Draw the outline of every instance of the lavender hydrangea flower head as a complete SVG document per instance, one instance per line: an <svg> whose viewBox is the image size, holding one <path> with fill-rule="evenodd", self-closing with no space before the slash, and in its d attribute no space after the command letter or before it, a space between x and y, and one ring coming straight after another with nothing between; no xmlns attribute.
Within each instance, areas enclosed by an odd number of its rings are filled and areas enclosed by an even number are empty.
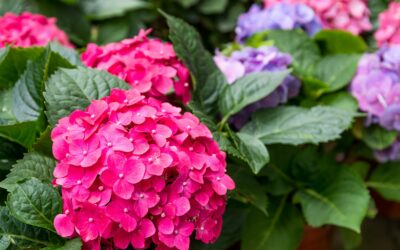
<svg viewBox="0 0 400 250"><path fill-rule="evenodd" d="M239 17L236 29L237 41L242 42L247 38L258 32L262 32L271 29L279 29L288 30L301 28L311 36L323 28L319 19L311 8L303 4L296 4L280 3L268 8L263 9L254 3L248 12L243 14Z"/></svg>
<svg viewBox="0 0 400 250"><path fill-rule="evenodd" d="M225 75L228 80L228 84L232 84L236 80L244 75L256 72L281 71L286 70L292 61L291 56L285 53L279 51L276 47L270 46L263 46L258 48L245 47L241 50L235 51L229 56L226 56L218 52L214 58L214 60L219 68ZM286 102L291 98L295 97L298 95L300 88L300 81L296 78L290 75L289 74L284 80L280 86L273 92L261 100L248 106L245 108L231 119L231 123L237 128L241 128L249 119L252 113L257 110L263 108L274 107Z"/></svg>
<svg viewBox="0 0 400 250"><path fill-rule="evenodd" d="M350 90L354 97L358 100L359 106L362 111L367 112L370 116L374 116L381 126L387 129L400 131L400 46L395 46L393 47L380 49L377 53L364 55L359 63L357 72L352 82Z"/></svg>
<svg viewBox="0 0 400 250"><path fill-rule="evenodd" d="M399 161L400 159L400 138L397 138L395 142L389 147L385 149L375 151L374 154L375 157L379 162L384 163L390 161Z"/></svg>

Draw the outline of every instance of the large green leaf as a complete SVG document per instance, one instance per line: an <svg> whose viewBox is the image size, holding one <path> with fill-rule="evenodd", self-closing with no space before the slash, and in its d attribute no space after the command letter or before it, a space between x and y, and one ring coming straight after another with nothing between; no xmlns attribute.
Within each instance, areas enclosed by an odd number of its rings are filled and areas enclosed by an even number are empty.
<svg viewBox="0 0 400 250"><path fill-rule="evenodd" d="M245 158L254 174L258 174L263 167L269 162L269 154L264 144L258 139L248 134L238 133L237 135L239 139L238 144L238 149Z"/></svg>
<svg viewBox="0 0 400 250"><path fill-rule="evenodd" d="M316 66L315 71L315 76L320 80L329 85L327 92L332 92L342 88L346 86L352 79L356 71L360 55L354 54L350 55L342 54L338 54L334 55L329 55L320 60Z"/></svg>
<svg viewBox="0 0 400 250"><path fill-rule="evenodd" d="M44 83L47 79L49 75L53 73L58 67L65 67L69 68L73 67L69 62L57 53L53 53L49 46L41 57L35 61L28 61L26 69L15 84L12 95L13 97L13 113L18 121L18 122L35 121L43 114L44 102L42 94L44 89Z"/></svg>
<svg viewBox="0 0 400 250"><path fill-rule="evenodd" d="M8 47L0 50L0 90L3 89L12 87L19 78L21 74L25 71L27 64L27 60L35 60L39 58L44 53L44 48L39 47L25 48L12 48Z"/></svg>
<svg viewBox="0 0 400 250"><path fill-rule="evenodd" d="M380 150L384 149L390 146L396 140L398 133L397 131L389 131L377 125L373 125L368 127L363 127L362 132L362 139L369 147L373 149Z"/></svg>
<svg viewBox="0 0 400 250"><path fill-rule="evenodd" d="M29 149L33 144L35 141L38 131L41 130L40 124L39 126L37 122L21 122L23 123L19 123L7 125L0 125L0 136L5 138L11 141L18 143L23 146Z"/></svg>
<svg viewBox="0 0 400 250"><path fill-rule="evenodd" d="M19 14L25 11L36 12L37 12L36 5L34 2L35 1L27 0L15 0L11 1L1 1L0 4L0 14L2 17L5 13L10 12L14 13Z"/></svg>
<svg viewBox="0 0 400 250"><path fill-rule="evenodd" d="M266 144L272 144L277 143L297 145L308 143L316 143L326 142L338 138L343 131L350 127L352 122L354 113L344 111L336 108L318 106L311 109L306 109L299 107L282 107L271 109L266 109L255 112L252 117L252 121L247 124L241 131L242 132L256 137Z"/></svg>
<svg viewBox="0 0 400 250"><path fill-rule="evenodd" d="M7 189L10 191L20 182L27 179L34 177L42 181L48 182L50 184L54 176L52 175L56 162L53 158L49 157L37 152L31 152L26 154L25 154L24 158L18 161L12 168L6 179L0 182L0 187Z"/></svg>
<svg viewBox="0 0 400 250"><path fill-rule="evenodd" d="M378 166L373 172L370 178L367 183L369 187L371 187L375 190L386 199L395 201L400 202L400 164L393 162L394 163L389 163Z"/></svg>
<svg viewBox="0 0 400 250"><path fill-rule="evenodd" d="M357 112L358 108L358 103L356 99L349 93L346 91L340 91L342 92L331 93L333 94L324 95L320 100L320 104L323 105L330 106L341 109L351 112Z"/></svg>
<svg viewBox="0 0 400 250"><path fill-rule="evenodd" d="M288 74L288 71L276 71L278 72L273 72L255 73L247 75L239 79L232 84L225 87L220 95L218 103L219 109L225 121L232 115L237 113L250 104L260 100L267 96L275 90L282 82Z"/></svg>
<svg viewBox="0 0 400 250"><path fill-rule="evenodd" d="M248 213L249 215L243 230L241 250L292 250L297 248L301 241L303 233L303 220L299 211L284 198L275 198L270 200L269 217L259 211L254 209Z"/></svg>
<svg viewBox="0 0 400 250"><path fill-rule="evenodd" d="M370 197L366 188L361 178L355 173L347 167L333 165L331 171L321 173L325 176L319 180L312 183L307 183L311 186L303 189L297 192L296 196L302 206L303 212L308 224L314 227L319 227L327 224L331 224L347 228L360 233L360 226L367 212ZM325 166L320 162L320 168L331 168L330 166Z"/></svg>
<svg viewBox="0 0 400 250"><path fill-rule="evenodd" d="M0 237L6 238L10 240L18 249L36 249L47 246L51 246L60 244L60 239L54 234L46 230L24 224L14 218L11 214L8 209L4 207L0 207Z"/></svg>
<svg viewBox="0 0 400 250"><path fill-rule="evenodd" d="M274 41L274 45L282 51L290 54L293 58L293 65L295 72L302 75L306 75L312 73L314 67L321 57L319 48L316 44L304 31L300 30L272 30L268 32L268 37Z"/></svg>
<svg viewBox="0 0 400 250"><path fill-rule="evenodd" d="M55 232L53 225L53 220L55 216L61 212L61 198L58 191L49 184L45 184L35 178L33 178L25 182L16 184L14 190L8 195L7 204L8 208L15 218L26 224L44 228Z"/></svg>
<svg viewBox="0 0 400 250"><path fill-rule="evenodd" d="M268 214L267 209L267 195L263 191L262 187L255 177L255 176L235 165L235 168L232 173L230 173L235 182L236 186L235 190L232 193L233 197L238 200L244 203L248 203L252 205L266 215Z"/></svg>
<svg viewBox="0 0 400 250"><path fill-rule="evenodd" d="M353 35L352 33L340 30L322 30L314 36L314 40L319 43L325 53L330 54L337 54L344 53L342 54L363 53L367 50L367 46L363 39L359 36Z"/></svg>
<svg viewBox="0 0 400 250"><path fill-rule="evenodd" d="M74 110L79 109L84 109L89 105L92 100L99 99L108 95L113 88L129 89L129 85L118 78L104 71L100 71L93 69L79 67L76 69L60 69L51 76L47 82L44 95L45 96L47 112L46 113L50 124L54 126L60 118L67 116Z"/></svg>
<svg viewBox="0 0 400 250"><path fill-rule="evenodd" d="M213 14L218 14L225 11L226 8L229 1L227 0L221 0L217 1L211 0L202 0L199 6L199 11L204 14L208 15Z"/></svg>
<svg viewBox="0 0 400 250"><path fill-rule="evenodd" d="M9 247L11 243L10 239L7 237L4 236L0 238L0 250L7 250Z"/></svg>
<svg viewBox="0 0 400 250"><path fill-rule="evenodd" d="M149 3L147 1L139 0L115 0L111 1L95 0L80 0L80 4L82 7L86 15L91 19L99 20L122 15L129 11L149 7Z"/></svg>
<svg viewBox="0 0 400 250"><path fill-rule="evenodd" d="M174 45L174 48L177 54L189 69L193 77L194 87L192 98L194 101L198 102L201 108L206 114L215 113L216 111L218 99L223 88L228 84L225 77L215 64L211 55L203 46L199 33L191 26L182 20L164 13L170 30L170 38Z"/></svg>

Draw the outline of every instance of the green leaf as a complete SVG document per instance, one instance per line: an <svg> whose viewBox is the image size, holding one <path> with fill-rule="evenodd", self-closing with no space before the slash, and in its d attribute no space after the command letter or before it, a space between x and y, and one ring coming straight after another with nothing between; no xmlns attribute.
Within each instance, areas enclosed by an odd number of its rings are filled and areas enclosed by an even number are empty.
<svg viewBox="0 0 400 250"><path fill-rule="evenodd" d="M18 143L26 148L31 148L31 147L35 141L36 137L37 134L40 129L38 126L37 122L21 122L23 123L19 123L7 125L0 125L0 137L3 137L11 141Z"/></svg>
<svg viewBox="0 0 400 250"><path fill-rule="evenodd" d="M361 178L351 170L345 167L332 165L332 167L325 166L321 163L320 168L330 168L329 172L321 172L326 177L308 184L311 186L297 192L296 196L302 207L303 212L308 224L314 227L319 227L323 225L330 224L347 228L360 233L360 226L367 212L370 197L366 188Z"/></svg>
<svg viewBox="0 0 400 250"><path fill-rule="evenodd" d="M57 190L50 185L52 184L45 184L35 178L34 178L22 183L17 183L13 192L9 194L7 201L7 206L15 218L26 224L44 228L55 232L53 225L53 220L55 216L61 212L61 198Z"/></svg>
<svg viewBox="0 0 400 250"><path fill-rule="evenodd" d="M363 179L365 179L367 176L369 172L370 166L367 162L359 161L355 162L351 163L353 164L347 165L345 166L349 168L352 170L352 171L358 175Z"/></svg>
<svg viewBox="0 0 400 250"><path fill-rule="evenodd" d="M169 36L174 45L175 51L189 69L193 77L194 87L192 98L195 101L199 103L201 109L207 114L212 114L216 113L218 99L223 88L228 84L225 77L216 65L211 54L206 50L201 42L201 38L198 32L191 26L182 20L169 15L165 13L163 13L167 20L170 31Z"/></svg>
<svg viewBox="0 0 400 250"><path fill-rule="evenodd" d="M382 150L388 147L396 140L398 133L397 131L389 131L377 125L373 125L368 127L363 127L362 132L362 140L371 148L377 150Z"/></svg>
<svg viewBox="0 0 400 250"><path fill-rule="evenodd" d="M53 157L52 148L51 132L51 128L49 125L40 135L35 142L35 143L33 146L33 150L44 155L51 157Z"/></svg>
<svg viewBox="0 0 400 250"><path fill-rule="evenodd" d="M269 155L266 147L261 141L254 137L250 135L241 133L237 133L238 138L240 139L238 144L238 148L242 155L246 157L250 167L254 174L258 174L263 167L269 162Z"/></svg>
<svg viewBox="0 0 400 250"><path fill-rule="evenodd" d="M19 14L25 11L29 11L34 13L37 12L36 5L34 1L26 0L15 0L11 1L1 1L0 8L0 14L2 17L5 13L10 12L14 13Z"/></svg>
<svg viewBox="0 0 400 250"><path fill-rule="evenodd" d="M44 89L44 83L47 79L49 75L53 73L58 67L66 67L71 68L72 66L68 61L59 55L54 53L48 47L39 59L33 62L32 61L28 61L26 69L24 72L15 84L12 95L13 97L13 113L18 122L37 121L43 112L44 104L42 93Z"/></svg>
<svg viewBox="0 0 400 250"><path fill-rule="evenodd" d="M0 90L9 88L13 86L15 82L19 79L20 75L25 71L27 64L27 60L35 60L39 58L43 54L44 48L40 47L22 48L12 48L8 47L0 50Z"/></svg>
<svg viewBox="0 0 400 250"><path fill-rule="evenodd" d="M224 11L226 8L229 1L227 0L221 0L217 1L211 0L202 0L199 6L199 11L204 14L208 15L213 14L218 14L224 12Z"/></svg>
<svg viewBox="0 0 400 250"><path fill-rule="evenodd" d="M378 166L373 172L370 178L367 183L367 185L375 190L386 199L394 201L400 202L400 165L396 162L392 162L394 163L389 163Z"/></svg>
<svg viewBox="0 0 400 250"><path fill-rule="evenodd" d="M286 197L278 199L279 198L270 199L269 217L259 211L254 209L249 212L249 216L243 229L241 250L292 250L298 247L302 238L304 225L303 224L303 220L299 211L291 204L287 202Z"/></svg>
<svg viewBox="0 0 400 250"><path fill-rule="evenodd" d="M83 12L79 6L71 5L58 1L37 1L38 7L40 13L49 17L57 17L57 26L64 30L68 35L71 41L82 46L86 45L89 40L91 35L90 24Z"/></svg>
<svg viewBox="0 0 400 250"><path fill-rule="evenodd" d="M47 82L44 95L45 96L47 112L46 113L50 124L54 126L60 118L67 116L74 110L79 109L84 109L89 105L92 100L100 99L108 95L113 88L130 89L128 84L104 71L100 71L93 69L79 67L76 69L60 69L51 76Z"/></svg>
<svg viewBox="0 0 400 250"><path fill-rule="evenodd" d="M24 150L21 146L17 144L0 137L0 146L1 144L0 151L0 170L4 170L8 171L11 167L16 161L18 159L22 158Z"/></svg>
<svg viewBox="0 0 400 250"><path fill-rule="evenodd" d="M111 1L95 0L81 0L80 3L85 13L90 19L99 20L106 19L112 17L121 16L125 14L126 12L139 9L147 8L149 7L149 3L145 1L139 0L115 0Z"/></svg>
<svg viewBox="0 0 400 250"><path fill-rule="evenodd" d="M0 187L4 188L10 191L20 182L30 178L34 177L42 181L47 182L50 184L53 178L53 172L56 162L52 157L49 157L37 152L32 152L25 154L23 159L19 160L12 168L6 179L0 182Z"/></svg>
<svg viewBox="0 0 400 250"><path fill-rule="evenodd" d="M325 57L316 65L315 72L315 76L320 80L328 84L329 88L326 92L332 92L342 88L346 86L352 79L356 71L360 55L356 55L354 54L350 55L342 54L338 54L334 55L330 55Z"/></svg>
<svg viewBox="0 0 400 250"><path fill-rule="evenodd" d="M235 169L230 174L235 181L236 187L234 191L232 191L232 195L235 199L240 201L244 203L247 203L252 205L266 215L268 215L267 208L268 201L267 200L267 195L263 191L262 187L255 177L255 176L235 165Z"/></svg>
<svg viewBox="0 0 400 250"><path fill-rule="evenodd" d="M14 218L11 214L8 209L4 207L0 207L0 234L3 238L7 238L19 249L35 249L47 246L55 245L60 243L60 239L54 234L46 230L24 224Z"/></svg>
<svg viewBox="0 0 400 250"><path fill-rule="evenodd" d="M61 45L57 42L53 42L49 44L52 51L56 53L68 61L71 65L78 66L83 66L82 62L81 61L79 53L75 50ZM58 65L61 67L66 67L66 65Z"/></svg>
<svg viewBox="0 0 400 250"><path fill-rule="evenodd" d="M44 250L81 250L82 246L82 242L80 238L77 238L70 240L66 242L63 246L59 247L48 247L41 249Z"/></svg>
<svg viewBox="0 0 400 250"><path fill-rule="evenodd" d="M320 104L333 107L351 112L357 112L358 108L358 103L356 99L349 93L345 91L340 91L342 92L333 93L328 95L324 95L320 100Z"/></svg>
<svg viewBox="0 0 400 250"><path fill-rule="evenodd" d="M344 228L340 228L339 230L341 242L343 243L344 249L345 250L352 250L359 249L360 246L362 242L362 238L360 234L356 233L355 232Z"/></svg>
<svg viewBox="0 0 400 250"><path fill-rule="evenodd" d="M247 124L241 131L242 132L256 137L266 144L272 144L277 143L297 145L301 144L310 143L316 144L329 141L338 138L343 131L350 127L354 115L355 114L330 107L317 106L311 109L307 109L299 107L282 107L271 109L266 109L255 112L252 117L252 121Z"/></svg>
<svg viewBox="0 0 400 250"><path fill-rule="evenodd" d="M296 73L303 75L307 75L313 72L314 65L320 60L321 56L319 48L316 44L304 31L300 30L272 30L267 33L269 38L274 41L274 45L280 49L283 52L289 53L293 58L293 62L292 64Z"/></svg>
<svg viewBox="0 0 400 250"><path fill-rule="evenodd" d="M225 121L232 115L237 113L250 104L258 101L267 96L275 90L282 82L288 74L288 71L276 71L278 72L273 72L255 73L247 75L239 79L232 84L225 87L220 95L218 103L219 109L223 116Z"/></svg>
<svg viewBox="0 0 400 250"><path fill-rule="evenodd" d="M314 40L319 43L325 53L330 54L339 54L343 53L344 54L363 53L367 50L367 45L364 41L360 36L353 35L352 33L340 30L322 30L314 36Z"/></svg>
<svg viewBox="0 0 400 250"><path fill-rule="evenodd" d="M177 2L185 8L187 8L191 7L199 2L199 0L174 0Z"/></svg>

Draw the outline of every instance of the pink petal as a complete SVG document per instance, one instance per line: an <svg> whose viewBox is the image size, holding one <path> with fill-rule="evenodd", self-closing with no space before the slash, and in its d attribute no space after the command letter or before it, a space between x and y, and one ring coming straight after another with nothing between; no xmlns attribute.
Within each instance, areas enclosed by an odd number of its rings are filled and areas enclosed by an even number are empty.
<svg viewBox="0 0 400 250"><path fill-rule="evenodd" d="M118 231L114 237L114 243L117 248L122 249L127 249L131 240L131 236L130 233L126 232L123 230L118 230Z"/></svg>
<svg viewBox="0 0 400 250"><path fill-rule="evenodd" d="M117 196L118 196L124 199L128 199L132 197L131 196L134 190L134 186L126 181L120 179L116 181L116 182L113 186L113 190Z"/></svg>
<svg viewBox="0 0 400 250"><path fill-rule="evenodd" d="M173 233L174 231L174 224L172 220L168 218L164 218L159 221L158 227L158 231L164 234L166 234L168 235Z"/></svg>
<svg viewBox="0 0 400 250"><path fill-rule="evenodd" d="M148 219L142 219L140 228L143 233L145 238L148 238L154 235L156 230L154 224Z"/></svg>
<svg viewBox="0 0 400 250"><path fill-rule="evenodd" d="M121 224L124 229L128 232L131 232L136 229L137 225L137 223L136 219L127 214L123 214L121 221Z"/></svg>
<svg viewBox="0 0 400 250"><path fill-rule="evenodd" d="M106 185L109 187L112 187L117 180L118 178L116 174L111 170L110 169L106 169L106 170L102 172L100 176L100 180Z"/></svg>
<svg viewBox="0 0 400 250"><path fill-rule="evenodd" d="M130 140L124 137L118 137L117 139L113 141L113 149L116 151L128 152L132 152L133 150L133 145L130 141Z"/></svg>
<svg viewBox="0 0 400 250"><path fill-rule="evenodd" d="M134 184L138 183L143 179L145 172L145 165L141 162L136 160L130 159L125 164L125 169L124 171L126 180L131 183Z"/></svg>
<svg viewBox="0 0 400 250"><path fill-rule="evenodd" d="M70 237L74 232L74 225L72 222L70 217L64 214L60 214L56 216L54 220L54 226L58 234L63 237Z"/></svg>
<svg viewBox="0 0 400 250"><path fill-rule="evenodd" d="M187 213L190 209L190 204L189 200L186 197L182 197L177 199L172 202L175 204L176 208L177 208L176 213L177 216L181 216Z"/></svg>

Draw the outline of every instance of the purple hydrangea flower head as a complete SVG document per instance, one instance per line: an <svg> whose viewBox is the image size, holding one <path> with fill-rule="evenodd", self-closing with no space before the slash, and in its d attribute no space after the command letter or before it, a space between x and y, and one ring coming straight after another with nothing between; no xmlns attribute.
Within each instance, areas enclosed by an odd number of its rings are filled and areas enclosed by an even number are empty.
<svg viewBox="0 0 400 250"><path fill-rule="evenodd" d="M385 149L375 151L374 154L375 157L379 162L384 163L390 161L399 161L400 159L400 138L397 138L395 142L389 147Z"/></svg>
<svg viewBox="0 0 400 250"><path fill-rule="evenodd" d="M226 56L218 52L214 58L217 65L227 78L230 84L247 74L258 72L266 72L286 70L293 60L290 55L279 51L276 47L270 46L263 46L258 48L245 47L240 50L233 52L230 56ZM300 89L300 81L291 75L288 75L278 88L269 95L257 102L250 105L245 108L231 119L231 123L237 128L241 128L249 119L252 113L258 109L278 106L279 104L286 103L289 99L297 96Z"/></svg>
<svg viewBox="0 0 400 250"><path fill-rule="evenodd" d="M247 38L258 32L261 32L272 29L281 29L285 30L298 29L302 29L311 36L323 28L319 19L311 8L303 4L296 4L280 3L268 8L264 9L255 4L251 6L250 10L239 17L236 29L237 41L242 42Z"/></svg>
<svg viewBox="0 0 400 250"><path fill-rule="evenodd" d="M379 120L380 125L385 128L389 130L395 130L400 131L400 105L392 105L385 109L385 110Z"/></svg>
<svg viewBox="0 0 400 250"><path fill-rule="evenodd" d="M392 125L388 126L389 122L395 120L389 116L396 116L398 112L397 113L395 106L400 106L400 46L396 46L389 48L383 48L374 54L367 54L363 56L359 63L357 72L351 84L350 90L352 94L358 101L360 109L369 114L377 117L381 124L391 127ZM379 120L384 119L384 121ZM400 131L400 126L398 130Z"/></svg>

